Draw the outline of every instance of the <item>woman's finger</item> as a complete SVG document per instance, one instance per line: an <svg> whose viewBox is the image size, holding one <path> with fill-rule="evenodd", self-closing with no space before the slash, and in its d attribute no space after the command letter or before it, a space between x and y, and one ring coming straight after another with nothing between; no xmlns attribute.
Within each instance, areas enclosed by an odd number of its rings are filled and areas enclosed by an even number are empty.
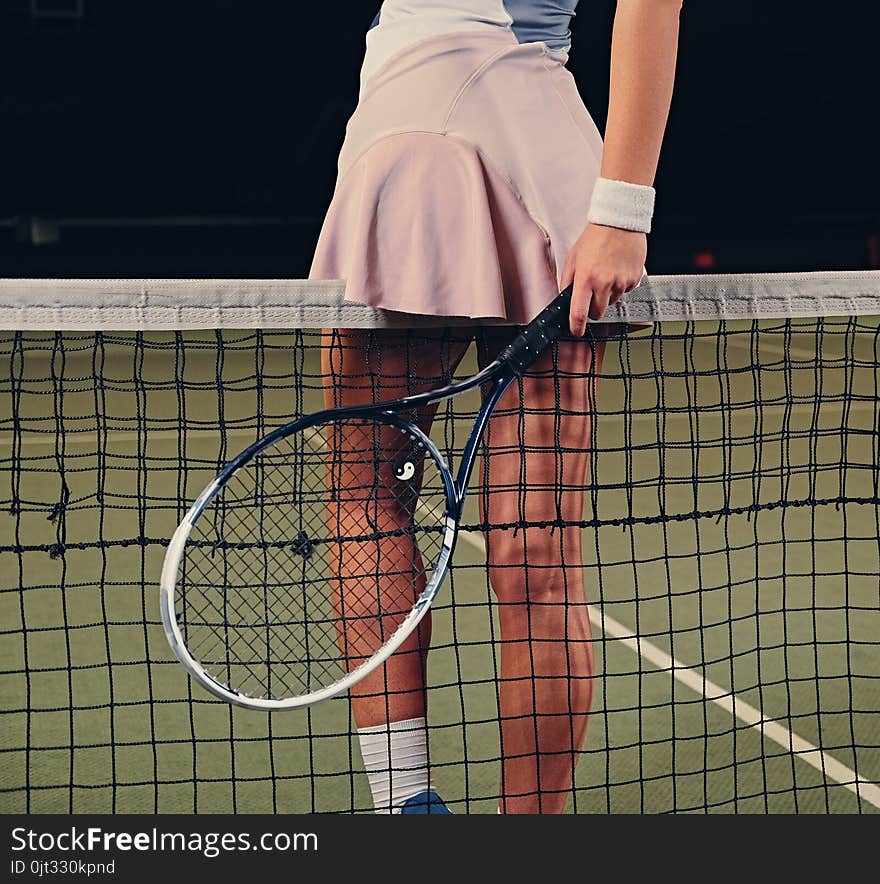
<svg viewBox="0 0 880 884"><path fill-rule="evenodd" d="M591 303L594 295L592 287L588 280L576 277L574 281L574 285L570 310L570 329L573 336L581 337L585 335L588 318L591 308Z"/></svg>
<svg viewBox="0 0 880 884"><path fill-rule="evenodd" d="M598 320L602 318L608 306L613 290L613 282L609 280L595 283L589 315L591 319Z"/></svg>
<svg viewBox="0 0 880 884"><path fill-rule="evenodd" d="M628 285L623 277L616 277L611 287L611 291L608 304L611 305L616 304L629 289Z"/></svg>

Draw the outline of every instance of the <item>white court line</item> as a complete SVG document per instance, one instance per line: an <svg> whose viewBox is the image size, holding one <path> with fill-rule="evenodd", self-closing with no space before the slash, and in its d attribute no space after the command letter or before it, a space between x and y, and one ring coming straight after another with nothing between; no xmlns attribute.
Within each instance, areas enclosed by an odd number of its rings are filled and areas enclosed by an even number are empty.
<svg viewBox="0 0 880 884"><path fill-rule="evenodd" d="M591 604L588 608L591 621L595 626L662 671L670 673L675 679L707 700L713 702L734 717L820 772L826 777L836 782L874 806L880 809L880 786L858 777L854 771L813 744L794 733L774 719L767 718L761 711L681 662ZM473 532L460 532L459 537L486 555L485 542Z"/></svg>

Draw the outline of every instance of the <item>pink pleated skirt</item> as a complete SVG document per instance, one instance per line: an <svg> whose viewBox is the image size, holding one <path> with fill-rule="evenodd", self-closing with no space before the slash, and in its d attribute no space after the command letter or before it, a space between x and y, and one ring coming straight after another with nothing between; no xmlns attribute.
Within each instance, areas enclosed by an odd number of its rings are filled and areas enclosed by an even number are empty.
<svg viewBox="0 0 880 884"><path fill-rule="evenodd" d="M592 191L600 172L602 141L561 55L538 43L519 44L512 33L473 31L428 38L393 56L363 85L360 102L347 127L335 191L320 236L310 275L311 279L345 279L346 299L392 311L526 323L558 294L566 255L585 228Z"/></svg>

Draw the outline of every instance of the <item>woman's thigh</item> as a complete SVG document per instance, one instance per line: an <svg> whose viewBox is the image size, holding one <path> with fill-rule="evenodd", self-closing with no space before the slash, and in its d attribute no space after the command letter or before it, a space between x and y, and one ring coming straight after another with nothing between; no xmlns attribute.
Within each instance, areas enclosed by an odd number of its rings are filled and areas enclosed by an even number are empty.
<svg viewBox="0 0 880 884"><path fill-rule="evenodd" d="M322 335L322 375L326 407L345 407L384 401L428 390L448 380L453 373L472 340L472 332L466 327L459 330L435 330L413 331L345 329L327 330Z"/></svg>
<svg viewBox="0 0 880 884"><path fill-rule="evenodd" d="M422 488L424 462L408 437L391 425L344 418L334 423L327 439L327 480L331 488L326 515L332 535L350 538L346 543L331 547L331 570L344 577L344 592L333 599L342 624L340 639L346 657L353 666L370 656L397 627L422 589L431 564L432 547L425 548L415 531L418 505L442 505L437 499L443 489L434 478ZM324 333L321 364L326 406L349 407L390 400L435 387L448 379L469 344L468 338L437 334L432 336L349 330ZM415 471L404 483L395 476L394 467L405 459L414 463ZM406 416L428 431L433 415L433 408ZM414 652L421 653L421 643L414 637Z"/></svg>
<svg viewBox="0 0 880 884"><path fill-rule="evenodd" d="M598 383L604 352L604 341L564 339L552 348L504 396L489 423L481 472L481 503L483 519L488 526L489 563L500 567L581 563L581 529L571 524L583 518L586 480ZM490 334L481 342L482 358L489 358L503 341Z"/></svg>

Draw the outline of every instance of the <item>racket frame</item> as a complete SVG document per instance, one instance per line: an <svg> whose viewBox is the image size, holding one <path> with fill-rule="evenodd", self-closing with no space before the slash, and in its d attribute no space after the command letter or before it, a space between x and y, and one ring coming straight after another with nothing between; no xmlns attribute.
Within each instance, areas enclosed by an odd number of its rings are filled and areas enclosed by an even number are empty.
<svg viewBox="0 0 880 884"><path fill-rule="evenodd" d="M497 370L494 365L474 378L425 394L409 397L380 405L324 410L280 427L239 454L208 484L191 506L172 537L165 555L160 581L160 606L162 623L170 646L177 659L197 682L214 695L234 705L261 710L297 709L328 699L346 691L385 662L413 632L427 613L447 574L456 543L467 487L485 427L495 405L514 377L495 379L490 369ZM187 542L198 519L237 472L262 452L294 434L331 421L363 417L400 428L414 437L436 464L443 483L447 501L443 541L435 567L411 611L374 655L333 683L312 692L294 697L278 698L252 696L235 690L215 679L189 651L176 615L177 584ZM455 395L494 378L495 382L477 415L472 433L467 442L455 479L445 459L433 441L417 426L401 417L399 412Z"/></svg>

